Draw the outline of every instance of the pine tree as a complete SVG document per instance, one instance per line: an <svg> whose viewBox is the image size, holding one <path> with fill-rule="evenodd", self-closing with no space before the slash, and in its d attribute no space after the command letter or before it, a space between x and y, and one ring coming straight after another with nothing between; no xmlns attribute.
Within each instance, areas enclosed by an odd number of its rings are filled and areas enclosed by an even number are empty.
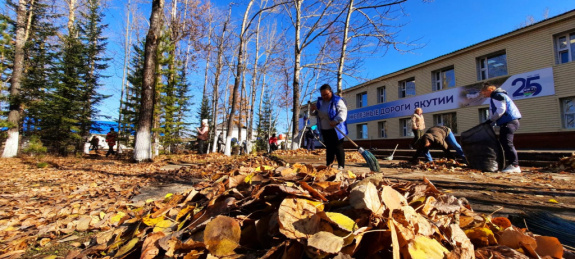
<svg viewBox="0 0 575 259"><path fill-rule="evenodd" d="M12 26L13 22L10 18L4 15L0 15L0 107L2 108L7 105L8 97L7 90L8 92L8 85L5 83L11 75L11 71L9 68L13 66L12 62L13 60L14 49L11 43L12 39L12 35L14 35L14 26ZM0 128L5 127L9 125L6 120L1 119L7 116L5 109L0 109L0 124Z"/></svg>
<svg viewBox="0 0 575 259"><path fill-rule="evenodd" d="M263 105L261 115L258 119L257 126L257 136L259 140L258 145L260 149L266 149L267 144L267 140L269 139L271 135L277 133L276 126L276 121L272 119L273 115L273 109L270 97L267 91L263 95Z"/></svg>
<svg viewBox="0 0 575 259"><path fill-rule="evenodd" d="M78 23L78 31L79 39L83 46L84 63L83 66L85 71L83 81L82 98L83 104L79 116L80 135L84 137L88 136L90 131L96 126L93 122L99 111L94 107L101 103L104 99L109 97L109 95L104 95L96 91L101 86L100 79L108 77L100 73L109 67L106 62L112 59L103 57L107 43L107 38L103 37L103 30L107 28L108 24L101 24L104 16L100 7L100 0L87 0L87 12L80 12L80 19Z"/></svg>
<svg viewBox="0 0 575 259"><path fill-rule="evenodd" d="M144 42L140 41L133 44L132 57L128 70L129 70L127 77L126 99L124 101L124 106L122 110L122 120L121 124L123 128L123 134L120 138L127 141L128 145L133 146L134 142L129 142L129 136L135 134L138 120L142 85L143 80L144 58Z"/></svg>

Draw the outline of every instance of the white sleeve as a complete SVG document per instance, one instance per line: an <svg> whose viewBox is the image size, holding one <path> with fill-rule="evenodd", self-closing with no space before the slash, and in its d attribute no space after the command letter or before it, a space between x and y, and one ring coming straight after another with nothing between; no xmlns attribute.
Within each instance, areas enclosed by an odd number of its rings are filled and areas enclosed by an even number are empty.
<svg viewBox="0 0 575 259"><path fill-rule="evenodd" d="M489 119L493 122L497 121L505 112L507 108L506 105L505 99L502 101L500 101L493 99L492 100L496 108L496 111L491 113L493 114L491 116Z"/></svg>
<svg viewBox="0 0 575 259"><path fill-rule="evenodd" d="M334 118L334 120L340 123L346 120L347 118L347 108L343 100L340 100L336 105L336 110L338 111L338 115Z"/></svg>

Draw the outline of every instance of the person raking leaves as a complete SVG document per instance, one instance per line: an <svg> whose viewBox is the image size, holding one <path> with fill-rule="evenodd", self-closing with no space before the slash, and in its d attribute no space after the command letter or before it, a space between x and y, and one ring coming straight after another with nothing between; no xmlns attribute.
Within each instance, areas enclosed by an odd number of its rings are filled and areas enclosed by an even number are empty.
<svg viewBox="0 0 575 259"><path fill-rule="evenodd" d="M450 153L449 148L453 148L461 159L465 159L463 151L461 147L457 142L450 128L445 126L435 126L428 129L424 135L415 143L415 147L417 150L411 160L413 164L414 163L418 162L418 156L424 155L429 163L434 160L429 152L430 148L438 148L444 151L445 155L449 158L453 159L453 155Z"/></svg>
<svg viewBox="0 0 575 259"><path fill-rule="evenodd" d="M106 157L107 157L111 154L113 155L117 153L114 150L114 146L115 146L118 135L118 134L119 133L115 132L114 128L110 128L110 131L107 133L106 138L106 142L108 145L109 149L107 153L106 152Z"/></svg>

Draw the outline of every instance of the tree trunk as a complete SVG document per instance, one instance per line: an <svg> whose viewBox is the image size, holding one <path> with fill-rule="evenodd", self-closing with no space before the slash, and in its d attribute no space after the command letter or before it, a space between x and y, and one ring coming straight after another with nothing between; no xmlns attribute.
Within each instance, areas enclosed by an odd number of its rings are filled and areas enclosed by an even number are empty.
<svg viewBox="0 0 575 259"><path fill-rule="evenodd" d="M251 90L251 96L249 116L247 131L247 137L248 141L251 141L253 133L254 110L256 93L256 87L258 70L259 48L259 31L261 19L262 16L259 16L256 31L255 52L255 56L254 60L252 77ZM263 97L263 92L262 95Z"/></svg>
<svg viewBox="0 0 575 259"><path fill-rule="evenodd" d="M213 113L212 111L213 117L213 124L212 126L214 130L214 135L216 138L216 129L218 116L219 88L219 82L220 76L222 72L223 63L224 47L225 37L228 24L230 19L231 13L231 7L227 18L223 25L221 38L218 47L216 65L215 64L216 70L214 77L213 94L212 104L213 108L212 107ZM214 153L217 149L213 149ZM222 128L223 126L223 120L222 122ZM213 148L216 148L215 144Z"/></svg>
<svg viewBox="0 0 575 259"><path fill-rule="evenodd" d="M145 161L150 161L152 157L151 150L151 135L155 96L155 87L156 61L158 42L161 26L161 20L164 4L164 0L153 0L152 7L152 12L150 18L150 27L146 37L144 66L142 91L139 118L133 159L138 162Z"/></svg>
<svg viewBox="0 0 575 259"><path fill-rule="evenodd" d="M349 3L348 10L345 22L343 35L342 42L341 52L340 54L337 75L337 94L342 97L342 77L345 59L348 40L349 27L351 16L353 12L354 8L353 3L354 5L354 0L349 0Z"/></svg>
<svg viewBox="0 0 575 259"><path fill-rule="evenodd" d="M125 134L124 129L122 122L122 112L124 95L127 89L127 72L128 68L127 66L130 55L129 47L130 45L130 37L129 33L130 21L130 0L128 0L127 7L127 21L125 33L125 39L124 58L123 71L120 104L119 111L118 126L118 130L117 147L118 153L121 153L122 151L120 147L120 140L122 136L126 137L126 147L128 140L128 135Z"/></svg>
<svg viewBox="0 0 575 259"><path fill-rule="evenodd" d="M19 126L20 120L21 98L20 94L21 80L23 75L24 61L25 32L26 20L26 0L19 0L17 10L16 33L16 37L13 68L9 91L10 95L9 100L10 105L9 108L8 121L12 126L8 131L8 135L2 157L7 158L15 157L17 155L19 144Z"/></svg>
<svg viewBox="0 0 575 259"><path fill-rule="evenodd" d="M292 117L292 149L297 149L296 132L298 132L299 122L298 117L300 110L299 103L300 93L299 80L301 68L300 66L301 56L300 42L301 18L301 0L295 0L296 10L296 17L295 28L294 57L294 64L293 87L293 103L292 110L293 108Z"/></svg>
<svg viewBox="0 0 575 259"><path fill-rule="evenodd" d="M76 33L74 28L75 14L76 4L77 0L69 0L68 4L69 6L69 13L67 25L68 29L69 36L75 37L77 36L72 34L74 33L75 34Z"/></svg>
<svg viewBox="0 0 575 259"><path fill-rule="evenodd" d="M253 4L254 0L250 0L244 15L241 29L239 47L237 59L236 76L235 74L234 86L232 92L232 100L230 112L230 117L227 123L227 138L231 138L233 128L234 120L234 115L236 111L235 107L237 102L238 96L238 89L240 86L240 82L241 76L243 72L243 56L244 34L246 29L246 25L249 12Z"/></svg>

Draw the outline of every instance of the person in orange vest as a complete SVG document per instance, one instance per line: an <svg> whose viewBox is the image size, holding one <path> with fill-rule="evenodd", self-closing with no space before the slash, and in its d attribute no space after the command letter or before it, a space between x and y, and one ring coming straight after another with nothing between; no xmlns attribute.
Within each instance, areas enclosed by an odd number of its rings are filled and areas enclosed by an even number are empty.
<svg viewBox="0 0 575 259"><path fill-rule="evenodd" d="M107 134L106 137L106 141L109 147L109 149L107 153L106 152L106 157L107 157L111 154L116 154L116 152L114 150L114 146L115 146L118 135L117 131L116 133L114 129L115 128L110 128L110 130Z"/></svg>

